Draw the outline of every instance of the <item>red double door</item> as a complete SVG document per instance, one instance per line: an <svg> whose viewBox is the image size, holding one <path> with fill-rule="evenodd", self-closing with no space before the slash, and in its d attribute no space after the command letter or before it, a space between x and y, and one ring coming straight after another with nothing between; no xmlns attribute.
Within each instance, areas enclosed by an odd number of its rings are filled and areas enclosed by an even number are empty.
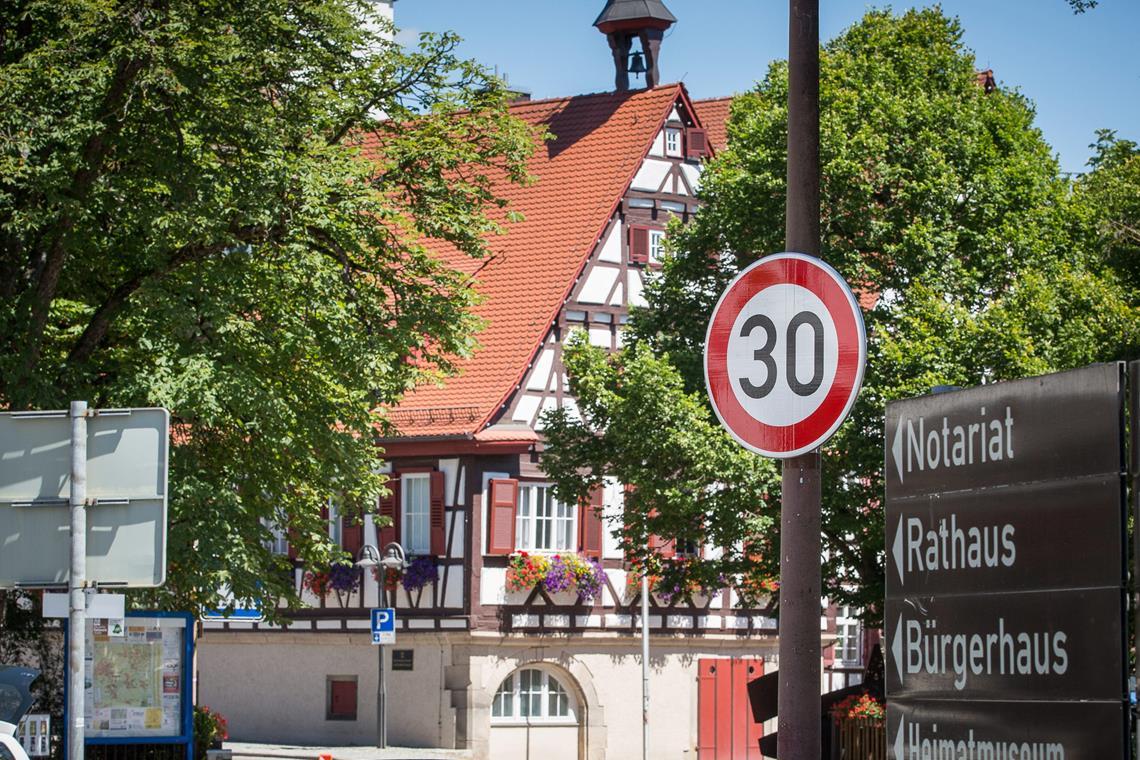
<svg viewBox="0 0 1140 760"><path fill-rule="evenodd" d="M763 675L763 660L759 658L735 658L731 659L699 659L698 667L698 760L763 760L757 743L762 735L762 725L754 721L748 697L747 683Z"/></svg>

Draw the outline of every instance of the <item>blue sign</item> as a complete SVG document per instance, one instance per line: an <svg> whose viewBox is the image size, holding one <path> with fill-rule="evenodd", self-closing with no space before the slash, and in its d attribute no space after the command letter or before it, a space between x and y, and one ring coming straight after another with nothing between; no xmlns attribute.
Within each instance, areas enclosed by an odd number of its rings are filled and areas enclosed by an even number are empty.
<svg viewBox="0 0 1140 760"><path fill-rule="evenodd" d="M371 610L371 628L373 644L391 644L395 643L396 617L394 608L378 608Z"/></svg>
<svg viewBox="0 0 1140 760"><path fill-rule="evenodd" d="M249 608L236 607L228 614L222 609L213 609L202 612L201 617L203 621L253 622L263 622L264 616L257 606Z"/></svg>

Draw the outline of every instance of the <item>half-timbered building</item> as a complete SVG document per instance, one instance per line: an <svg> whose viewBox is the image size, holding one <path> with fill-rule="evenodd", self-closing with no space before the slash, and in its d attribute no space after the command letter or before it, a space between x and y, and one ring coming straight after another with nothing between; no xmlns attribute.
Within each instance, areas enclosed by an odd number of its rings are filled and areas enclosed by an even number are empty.
<svg viewBox="0 0 1140 760"><path fill-rule="evenodd" d="M542 469L542 413L552 408L576 409L562 368L561 347L576 329L607 350L621 348L630 307L644 303L642 291L658 265L667 222L698 214L697 191L704 161L724 142L728 100L693 101L682 84L657 85L656 68L662 29L673 22L661 3L610 1L598 21L618 62L616 91L512 104L512 114L553 135L537 145L529 169L536 182L524 187L504 183L496 190L522 218L493 240L491 258L476 262L436 244L435 253L446 263L471 273L484 297L479 348L446 383L415 388L390 415L398 434L381 442L392 493L376 506L393 524L377 532L371 514L358 526L329 511L330 532L350 552L398 541L429 580L413 592L365 573L356 589L314 593L301 565L294 572L308 606L282 626L233 622L207 622L199 647L199 699L228 715L235 739L329 745L373 743L376 736L377 654L385 658L389 739L393 745L472 749L473 757L626 758L640 754L642 712L639 598L611 526L621 523L624 486L612 481L587 505L557 501ZM745 608L728 589L708 596L673 598L653 594L649 616L652 756L663 758L750 757L761 727L751 721L743 686L774 660L776 623L769 608ZM537 587L512 592L506 583L510 556L522 552L595 558L605 570L602 591L594 600ZM396 645L374 648L368 632L370 607L397 608ZM646 61L646 89L623 88L625 61L639 42Z"/></svg>

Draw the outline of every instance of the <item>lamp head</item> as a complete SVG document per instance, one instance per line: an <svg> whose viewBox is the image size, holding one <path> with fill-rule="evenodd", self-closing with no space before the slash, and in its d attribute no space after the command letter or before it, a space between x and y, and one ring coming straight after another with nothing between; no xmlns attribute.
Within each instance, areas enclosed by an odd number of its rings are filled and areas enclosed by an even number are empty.
<svg viewBox="0 0 1140 760"><path fill-rule="evenodd" d="M374 567L381 563L379 552L376 547L370 544L365 544L360 551L355 566L363 568Z"/></svg>

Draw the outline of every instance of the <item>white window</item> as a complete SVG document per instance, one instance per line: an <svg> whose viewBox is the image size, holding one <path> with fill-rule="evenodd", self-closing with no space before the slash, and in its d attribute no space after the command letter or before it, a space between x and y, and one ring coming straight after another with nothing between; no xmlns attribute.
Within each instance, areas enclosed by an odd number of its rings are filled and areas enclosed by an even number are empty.
<svg viewBox="0 0 1140 760"><path fill-rule="evenodd" d="M340 517L340 509L331 496L327 501L328 519L328 533L332 543L336 546L342 546L342 529Z"/></svg>
<svg viewBox="0 0 1140 760"><path fill-rule="evenodd" d="M430 482L429 473L421 474L406 474L401 477L401 521L400 525L401 541L407 554L412 555L424 555L430 553Z"/></svg>
<svg viewBox="0 0 1140 760"><path fill-rule="evenodd" d="M837 628L836 659L839 664L847 666L854 666L861 665L861 629L859 621L854 612L849 606L843 606L838 609L836 620Z"/></svg>
<svg viewBox="0 0 1140 760"><path fill-rule="evenodd" d="M531 551L572 551L576 548L574 538L576 534L576 510L572 506L564 504L555 499L551 488L546 485L520 484L518 508L516 518L516 549Z"/></svg>
<svg viewBox="0 0 1140 760"><path fill-rule="evenodd" d="M263 520L263 524L267 527L271 535L270 540L266 542L266 546L271 553L278 555L284 555L288 554L289 548L289 543L287 537L286 530L270 521Z"/></svg>
<svg viewBox="0 0 1140 760"><path fill-rule="evenodd" d="M574 703L570 695L554 676L539 668L527 668L515 672L504 680L495 695L492 707L492 720L497 723L513 723L517 722L534 723L572 723L576 720Z"/></svg>
<svg viewBox="0 0 1140 760"><path fill-rule="evenodd" d="M653 263L661 263L665 250L665 232L662 230L649 230L649 261Z"/></svg>
<svg viewBox="0 0 1140 760"><path fill-rule="evenodd" d="M667 127L664 129L665 135L665 155L672 157L680 157L682 154L682 134L680 129Z"/></svg>

